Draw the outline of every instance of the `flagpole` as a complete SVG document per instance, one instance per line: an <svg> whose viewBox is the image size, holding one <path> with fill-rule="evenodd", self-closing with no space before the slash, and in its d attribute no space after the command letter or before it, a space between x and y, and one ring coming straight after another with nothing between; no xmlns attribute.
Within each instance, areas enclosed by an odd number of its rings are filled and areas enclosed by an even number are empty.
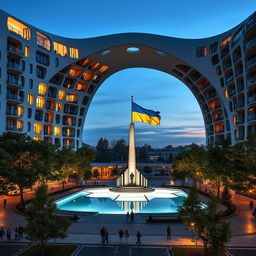
<svg viewBox="0 0 256 256"><path fill-rule="evenodd" d="M132 114L132 110L133 100L133 96L131 96L131 123L133 123Z"/></svg>

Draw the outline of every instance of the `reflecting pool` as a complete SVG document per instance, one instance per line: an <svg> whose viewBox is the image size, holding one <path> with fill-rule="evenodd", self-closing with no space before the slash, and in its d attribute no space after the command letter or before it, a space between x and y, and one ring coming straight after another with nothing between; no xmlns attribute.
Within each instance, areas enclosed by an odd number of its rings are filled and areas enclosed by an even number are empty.
<svg viewBox="0 0 256 256"><path fill-rule="evenodd" d="M132 211L136 213L176 213L178 207L182 204L184 199L188 195L182 190L178 189L160 188L155 188L154 192L132 193L123 193L118 192L110 191L110 188L88 188L83 190L56 201L57 206L59 210L77 212L97 212L103 214L125 214Z"/></svg>

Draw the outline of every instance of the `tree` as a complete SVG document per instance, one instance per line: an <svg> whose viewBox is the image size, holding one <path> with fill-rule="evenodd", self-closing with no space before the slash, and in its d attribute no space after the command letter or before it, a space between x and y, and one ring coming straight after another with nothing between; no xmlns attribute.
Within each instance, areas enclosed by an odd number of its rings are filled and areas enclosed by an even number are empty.
<svg viewBox="0 0 256 256"><path fill-rule="evenodd" d="M229 190L228 187L225 186L223 190L221 195L221 199L226 202L231 202L231 195Z"/></svg>
<svg viewBox="0 0 256 256"><path fill-rule="evenodd" d="M106 138L102 138L102 136L97 143L96 148L96 150L100 152L104 152L108 151L109 143L107 139Z"/></svg>
<svg viewBox="0 0 256 256"><path fill-rule="evenodd" d="M92 173L91 169L87 169L86 171L85 169L84 178L86 180L87 180L91 179L92 175Z"/></svg>
<svg viewBox="0 0 256 256"><path fill-rule="evenodd" d="M66 232L71 223L66 217L60 216L56 216L57 210L56 206L52 198L50 198L47 192L47 185L42 185L37 189L35 198L30 205L26 211L26 215L27 225L24 232L28 235L28 239L32 242L40 242L42 250L42 256L46 255L45 254L45 250L47 243L49 239L58 238L64 239L67 235Z"/></svg>
<svg viewBox="0 0 256 256"><path fill-rule="evenodd" d="M184 201L182 205L178 209L179 215L184 217L183 221L186 227L191 230L196 231L198 236L203 242L205 253L205 255L218 256L222 256L225 250L225 244L231 239L232 233L230 223L223 221L223 213L217 209L217 203L213 201L208 202L208 205L206 209L204 209L200 200L198 192L194 189L191 189L188 196Z"/></svg>
<svg viewBox="0 0 256 256"><path fill-rule="evenodd" d="M124 139L120 139L116 141L113 144L112 151L114 152L117 157L116 159L113 160L119 161L123 161L127 160L128 150L128 145L127 147L126 142Z"/></svg>
<svg viewBox="0 0 256 256"><path fill-rule="evenodd" d="M36 181L44 182L46 180L55 178L52 174L51 166L54 153L55 147L46 142L34 141L31 137L24 134L12 133L5 133L0 136L0 146L1 150L6 153L1 155L0 176L7 180L7 182L11 184L15 184L19 187L20 193L20 201L24 206L23 192L24 188L30 188L34 185ZM5 162L8 162L8 165L6 166Z"/></svg>

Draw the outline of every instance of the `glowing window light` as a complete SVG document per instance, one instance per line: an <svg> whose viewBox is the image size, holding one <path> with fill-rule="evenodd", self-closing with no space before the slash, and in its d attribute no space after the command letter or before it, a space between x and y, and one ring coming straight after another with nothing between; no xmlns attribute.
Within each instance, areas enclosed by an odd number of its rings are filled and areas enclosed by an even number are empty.
<svg viewBox="0 0 256 256"><path fill-rule="evenodd" d="M36 99L36 107L43 108L45 103L45 101L44 97L38 96Z"/></svg>
<svg viewBox="0 0 256 256"><path fill-rule="evenodd" d="M103 74L104 73L108 71L109 70L109 66L103 65L99 70L99 72Z"/></svg>
<svg viewBox="0 0 256 256"><path fill-rule="evenodd" d="M100 68L101 64L98 62L94 62L90 64L90 69L95 70L99 68Z"/></svg>
<svg viewBox="0 0 256 256"><path fill-rule="evenodd" d="M18 120L17 123L17 128L18 130L22 130L23 128L23 121L22 120Z"/></svg>
<svg viewBox="0 0 256 256"><path fill-rule="evenodd" d="M224 95L225 99L228 99L229 95L228 94L228 90L224 90Z"/></svg>
<svg viewBox="0 0 256 256"><path fill-rule="evenodd" d="M232 37L230 34L229 36L228 36L221 41L220 44L221 47L225 46L228 42L229 43Z"/></svg>
<svg viewBox="0 0 256 256"><path fill-rule="evenodd" d="M70 47L69 49L70 57L72 58L74 58L78 59L79 57L79 49L74 47Z"/></svg>
<svg viewBox="0 0 256 256"><path fill-rule="evenodd" d="M80 68L76 66L74 66L74 67L70 69L69 74L72 76L76 77L80 76L83 70L83 69Z"/></svg>
<svg viewBox="0 0 256 256"><path fill-rule="evenodd" d="M24 53L25 57L29 57L30 55L30 50L29 46L25 46L25 50Z"/></svg>
<svg viewBox="0 0 256 256"><path fill-rule="evenodd" d="M24 107L22 106L18 106L17 113L18 111L18 116L23 116L24 112Z"/></svg>
<svg viewBox="0 0 256 256"><path fill-rule="evenodd" d="M59 90L58 94L58 98L59 100L63 100L65 95L65 91L61 90Z"/></svg>
<svg viewBox="0 0 256 256"><path fill-rule="evenodd" d="M47 90L47 85L46 84L40 83L38 86L38 94L45 95Z"/></svg>
<svg viewBox="0 0 256 256"><path fill-rule="evenodd" d="M60 136L60 130L61 132L60 126L55 126L54 129L54 135L56 136Z"/></svg>
<svg viewBox="0 0 256 256"><path fill-rule="evenodd" d="M71 94L71 93L66 96L66 101L69 102L76 102L78 99L78 95L74 94Z"/></svg>
<svg viewBox="0 0 256 256"><path fill-rule="evenodd" d="M28 94L27 98L28 104L33 105L34 101L34 95L30 94Z"/></svg>
<svg viewBox="0 0 256 256"><path fill-rule="evenodd" d="M29 27L22 23L11 17L8 17L7 21L7 25L8 29L9 30L19 35L23 38L27 40L29 40L31 39L31 35Z"/></svg>
<svg viewBox="0 0 256 256"><path fill-rule="evenodd" d="M61 112L62 108L62 103L58 102L57 104L56 102L56 110L57 112Z"/></svg>
<svg viewBox="0 0 256 256"><path fill-rule="evenodd" d="M86 90L88 87L88 83L82 82L78 82L75 89L79 91L83 91L82 92L86 91Z"/></svg>
<svg viewBox="0 0 256 256"><path fill-rule="evenodd" d="M83 79L86 81L88 81L92 78L93 74L93 72L89 71L85 71L83 75Z"/></svg>
<svg viewBox="0 0 256 256"><path fill-rule="evenodd" d="M37 134L41 134L42 130L42 125L39 123L34 123L34 133Z"/></svg>
<svg viewBox="0 0 256 256"><path fill-rule="evenodd" d="M41 141L42 140L41 136L34 136L34 140L37 141Z"/></svg>
<svg viewBox="0 0 256 256"><path fill-rule="evenodd" d="M67 46L64 44L54 41L54 49L55 53L60 55L63 56L67 56Z"/></svg>
<svg viewBox="0 0 256 256"><path fill-rule="evenodd" d="M50 50L51 46L50 40L47 36L42 33L38 31L37 32L37 45L41 46L46 49L49 50Z"/></svg>

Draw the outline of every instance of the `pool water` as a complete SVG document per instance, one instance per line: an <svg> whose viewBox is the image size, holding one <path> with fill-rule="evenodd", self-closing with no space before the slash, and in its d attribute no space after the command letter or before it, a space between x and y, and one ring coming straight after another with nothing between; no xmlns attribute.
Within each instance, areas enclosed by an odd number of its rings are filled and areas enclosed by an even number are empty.
<svg viewBox="0 0 256 256"><path fill-rule="evenodd" d="M182 205L184 198L188 197L184 191L177 189L168 189L156 188L154 192L140 193L127 193L113 192L108 189L110 188L95 188L91 189L86 189L77 193L71 195L62 199L56 201L57 206L59 210L69 211L76 212L97 212L103 214L125 214L132 211L136 213L176 213L178 206Z"/></svg>

